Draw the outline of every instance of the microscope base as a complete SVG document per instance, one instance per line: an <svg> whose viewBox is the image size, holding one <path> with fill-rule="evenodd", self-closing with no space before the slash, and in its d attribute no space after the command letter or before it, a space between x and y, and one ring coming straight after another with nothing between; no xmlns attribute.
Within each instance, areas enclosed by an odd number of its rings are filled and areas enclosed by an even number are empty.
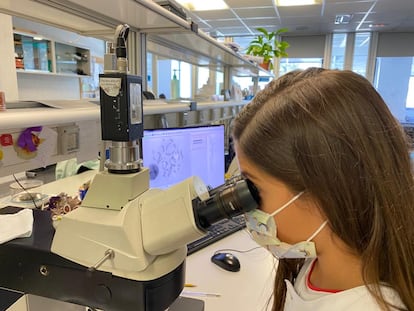
<svg viewBox="0 0 414 311"><path fill-rule="evenodd" d="M25 295L21 294L18 299L14 299L12 304L10 301L4 303L0 299L0 307L2 307L0 310L15 311L41 311L48 310L71 311L83 311L88 310L88 307L73 304L59 301L43 297L32 295ZM204 301L197 299L185 297L178 297L174 303L168 308L168 311L204 311ZM3 300L2 292L0 290L0 296Z"/></svg>
<svg viewBox="0 0 414 311"><path fill-rule="evenodd" d="M109 311L116 310L129 311L164 311L174 302L183 289L185 280L185 262L169 273L157 279L146 281L139 281L118 277L110 273L96 270L91 272L85 267L52 253L50 249L54 233L49 212L34 210L34 221L32 237L16 239L4 244L0 245L0 287L20 292L49 298L57 300ZM5 208L0 210L1 213L12 213L20 210L16 208Z"/></svg>

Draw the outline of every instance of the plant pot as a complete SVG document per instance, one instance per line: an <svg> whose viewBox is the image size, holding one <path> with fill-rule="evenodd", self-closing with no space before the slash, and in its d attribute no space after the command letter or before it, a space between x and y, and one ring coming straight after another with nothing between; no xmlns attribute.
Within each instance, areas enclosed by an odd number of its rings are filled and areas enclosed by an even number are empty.
<svg viewBox="0 0 414 311"><path fill-rule="evenodd" d="M268 62L264 62L260 64L258 65L265 70L267 70L268 72L270 65L270 61Z"/></svg>
<svg viewBox="0 0 414 311"><path fill-rule="evenodd" d="M252 62L259 64L263 62L264 58L265 57L259 56L247 55L243 55L244 58Z"/></svg>

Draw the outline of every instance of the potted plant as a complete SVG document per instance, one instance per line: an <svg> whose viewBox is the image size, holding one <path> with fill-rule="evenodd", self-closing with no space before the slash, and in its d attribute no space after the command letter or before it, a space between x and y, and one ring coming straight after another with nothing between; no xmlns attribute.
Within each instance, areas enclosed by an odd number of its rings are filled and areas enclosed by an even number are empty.
<svg viewBox="0 0 414 311"><path fill-rule="evenodd" d="M260 27L256 29L262 33L251 41L246 51L246 54L261 57L263 58L262 64L259 65L266 70L273 70L273 63L272 61L274 57L285 57L289 55L285 52L289 45L286 41L279 41L278 38L279 35L288 31L288 28L280 28L278 31L270 32L265 29Z"/></svg>

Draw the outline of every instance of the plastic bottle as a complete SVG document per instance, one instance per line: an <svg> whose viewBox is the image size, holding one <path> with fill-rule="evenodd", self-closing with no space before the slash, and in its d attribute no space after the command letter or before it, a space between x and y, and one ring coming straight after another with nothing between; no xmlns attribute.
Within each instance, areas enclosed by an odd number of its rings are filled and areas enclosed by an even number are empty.
<svg viewBox="0 0 414 311"><path fill-rule="evenodd" d="M179 80L177 79L176 72L178 70L174 69L173 79L171 81L171 97L172 99L176 99L179 98L180 94L179 85Z"/></svg>

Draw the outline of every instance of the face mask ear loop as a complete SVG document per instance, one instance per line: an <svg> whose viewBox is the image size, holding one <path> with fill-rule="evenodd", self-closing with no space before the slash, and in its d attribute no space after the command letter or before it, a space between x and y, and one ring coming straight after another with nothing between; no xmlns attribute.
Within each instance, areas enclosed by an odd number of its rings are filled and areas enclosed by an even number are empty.
<svg viewBox="0 0 414 311"><path fill-rule="evenodd" d="M291 199L281 207L272 213L271 212L270 216L274 216L275 215L283 210L296 200L305 192L303 191L299 193Z"/></svg>
<svg viewBox="0 0 414 311"><path fill-rule="evenodd" d="M310 241L317 236L320 232L326 225L328 222L326 219L322 224L309 239L306 240L306 242L309 242ZM280 254L280 258L276 258L278 259L282 258L286 255L285 254L289 252L289 250L286 250L281 256ZM292 248L293 248L296 246L294 245Z"/></svg>
<svg viewBox="0 0 414 311"><path fill-rule="evenodd" d="M328 222L326 219L321 225L314 233L315 234L310 235L312 236L310 237L305 241L308 242L314 239L321 231L326 225Z"/></svg>

